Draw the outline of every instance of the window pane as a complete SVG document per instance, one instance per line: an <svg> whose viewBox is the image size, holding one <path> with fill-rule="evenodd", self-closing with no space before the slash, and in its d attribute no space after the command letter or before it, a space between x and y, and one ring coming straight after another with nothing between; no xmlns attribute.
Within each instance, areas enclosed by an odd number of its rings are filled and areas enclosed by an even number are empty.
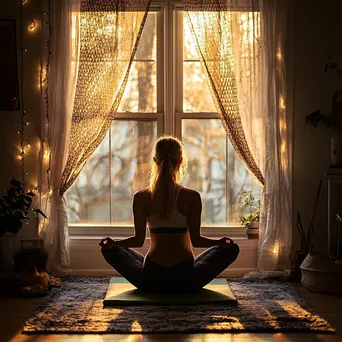
<svg viewBox="0 0 342 342"><path fill-rule="evenodd" d="M151 149L156 139L157 131L157 125L155 121L132 121L114 120L111 128L112 136L111 142L112 150L112 164L111 168L112 186L112 224L133 224L131 203L134 192L147 186L148 185L149 163Z"/></svg>
<svg viewBox="0 0 342 342"><path fill-rule="evenodd" d="M132 64L128 80L118 111L123 112L127 111L132 112L156 112L156 85L157 87L156 73L156 13L149 13L141 36L135 57L135 60Z"/></svg>
<svg viewBox="0 0 342 342"><path fill-rule="evenodd" d="M201 65L194 40L188 22L186 13L184 11L183 16L183 43L184 41L183 50L184 61L183 66L183 112L217 112L208 86L206 74Z"/></svg>
<svg viewBox="0 0 342 342"><path fill-rule="evenodd" d="M184 32L183 39L184 44L183 49L184 60L199 60L198 54L197 52L195 43L193 39L192 33L189 26L186 12L183 12L183 28Z"/></svg>
<svg viewBox="0 0 342 342"><path fill-rule="evenodd" d="M147 16L146 20L136 53L135 58L141 60L141 59L148 60L156 60L156 23L157 13L153 12L149 12Z"/></svg>
<svg viewBox="0 0 342 342"><path fill-rule="evenodd" d="M208 86L206 76L200 62L190 62L184 61L183 66L183 112L217 112Z"/></svg>
<svg viewBox="0 0 342 342"><path fill-rule="evenodd" d="M131 68L128 81L121 101L119 107L118 111L121 112L129 111L130 112L156 112L156 63L152 62L133 62Z"/></svg>
<svg viewBox="0 0 342 342"><path fill-rule="evenodd" d="M109 224L110 220L110 201L109 178L109 134L108 132L105 138L90 158L84 167L74 183L66 193L67 207L68 217L69 223L75 223L96 224L98 223Z"/></svg>
<svg viewBox="0 0 342 342"><path fill-rule="evenodd" d="M259 188L242 163L237 156L227 137L223 127L219 119L184 119L182 122L182 138L184 145L189 157L187 174L184 180L184 185L195 189L201 193L203 206L202 217L202 225L239 225L239 217L242 212L238 199L241 190L250 191L258 195Z"/></svg>

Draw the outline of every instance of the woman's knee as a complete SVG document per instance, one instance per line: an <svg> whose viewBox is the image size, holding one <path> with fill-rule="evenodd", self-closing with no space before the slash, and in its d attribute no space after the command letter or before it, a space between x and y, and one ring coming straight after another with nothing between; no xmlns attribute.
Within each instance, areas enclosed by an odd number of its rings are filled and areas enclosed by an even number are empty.
<svg viewBox="0 0 342 342"><path fill-rule="evenodd" d="M232 247L231 245L232 250L232 254L235 256L235 260L236 259L240 251L240 250L239 246L235 243L233 243Z"/></svg>
<svg viewBox="0 0 342 342"><path fill-rule="evenodd" d="M114 246L110 248L106 248L102 247L101 250L101 252L103 256L107 261L110 260L120 252L118 246Z"/></svg>
<svg viewBox="0 0 342 342"><path fill-rule="evenodd" d="M227 255L227 257L232 258L234 260L236 259L239 253L240 249L238 245L234 242L230 247L220 247L223 252L223 253Z"/></svg>

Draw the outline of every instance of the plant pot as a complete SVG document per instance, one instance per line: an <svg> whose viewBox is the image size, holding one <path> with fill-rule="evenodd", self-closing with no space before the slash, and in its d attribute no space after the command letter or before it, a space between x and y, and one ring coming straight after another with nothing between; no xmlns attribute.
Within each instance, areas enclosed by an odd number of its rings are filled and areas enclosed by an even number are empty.
<svg viewBox="0 0 342 342"><path fill-rule="evenodd" d="M246 232L248 239L258 239L259 237L259 222L257 221L252 221L246 228Z"/></svg>
<svg viewBox="0 0 342 342"><path fill-rule="evenodd" d="M6 232L0 239L0 272L5 273L13 273L15 269L14 260L14 255L15 239L16 235Z"/></svg>
<svg viewBox="0 0 342 342"><path fill-rule="evenodd" d="M340 137L332 137L331 140L331 161L332 165L342 165L342 138Z"/></svg>

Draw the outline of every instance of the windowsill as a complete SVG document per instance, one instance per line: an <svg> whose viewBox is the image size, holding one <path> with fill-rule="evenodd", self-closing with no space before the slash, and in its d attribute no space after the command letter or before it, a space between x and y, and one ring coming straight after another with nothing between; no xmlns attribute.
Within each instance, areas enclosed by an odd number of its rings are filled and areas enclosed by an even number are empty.
<svg viewBox="0 0 342 342"><path fill-rule="evenodd" d="M123 238L134 235L134 226L122 226L100 225L69 225L69 233L70 237L100 237L102 238L108 236L112 237ZM222 226L205 226L201 228L201 233L203 236L215 238L216 237L228 236L232 238L247 238L245 231L245 227L239 226L224 227ZM147 228L147 238L149 235L149 231Z"/></svg>

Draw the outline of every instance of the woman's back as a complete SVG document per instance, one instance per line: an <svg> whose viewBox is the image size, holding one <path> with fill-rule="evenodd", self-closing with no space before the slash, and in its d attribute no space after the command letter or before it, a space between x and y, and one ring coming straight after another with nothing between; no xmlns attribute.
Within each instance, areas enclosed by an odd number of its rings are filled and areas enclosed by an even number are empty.
<svg viewBox="0 0 342 342"><path fill-rule="evenodd" d="M194 204L193 197L194 190L193 190L176 185L175 190L175 200L174 207L166 218L161 218L154 214L152 197L150 192L146 189L140 191L142 203L146 217L147 225L150 230L151 241L149 250L147 256L153 261L161 266L168 267L178 264L193 257L189 232L188 219L191 209Z"/></svg>

